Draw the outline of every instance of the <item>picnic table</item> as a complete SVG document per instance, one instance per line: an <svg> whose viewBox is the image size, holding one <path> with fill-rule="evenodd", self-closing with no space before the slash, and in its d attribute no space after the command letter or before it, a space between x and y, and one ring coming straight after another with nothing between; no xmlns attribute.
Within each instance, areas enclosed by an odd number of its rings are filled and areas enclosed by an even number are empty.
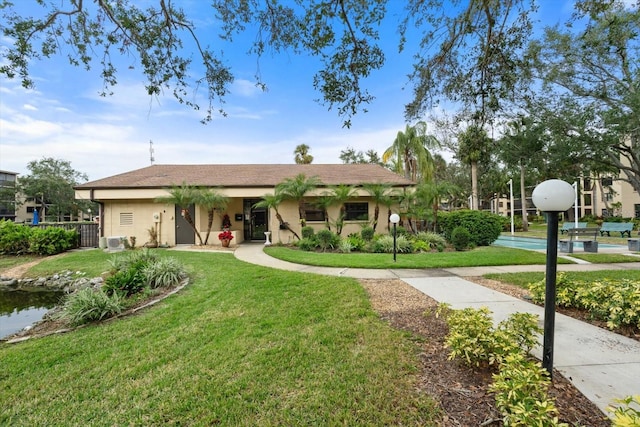
<svg viewBox="0 0 640 427"><path fill-rule="evenodd" d="M596 227L588 228L574 228L567 230L568 239L561 239L559 242L561 252L569 253L573 253L574 244L575 242L574 238L580 238L580 241L583 245L583 249L585 252L596 253L598 252L598 245L597 238L600 228Z"/></svg>
<svg viewBox="0 0 640 427"><path fill-rule="evenodd" d="M605 232L609 237L611 232L620 232L621 238L626 234L631 238L631 232L634 227L634 223L628 223L608 222L604 222L600 229L600 235L603 236Z"/></svg>

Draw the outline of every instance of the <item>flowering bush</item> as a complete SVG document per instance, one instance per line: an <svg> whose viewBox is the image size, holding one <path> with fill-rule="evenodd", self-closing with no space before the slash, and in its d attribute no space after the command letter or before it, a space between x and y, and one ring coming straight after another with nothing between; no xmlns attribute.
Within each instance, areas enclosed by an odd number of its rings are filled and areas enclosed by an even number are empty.
<svg viewBox="0 0 640 427"><path fill-rule="evenodd" d="M222 231L222 232L218 234L219 241L220 240L231 240L233 239L233 235L231 231Z"/></svg>

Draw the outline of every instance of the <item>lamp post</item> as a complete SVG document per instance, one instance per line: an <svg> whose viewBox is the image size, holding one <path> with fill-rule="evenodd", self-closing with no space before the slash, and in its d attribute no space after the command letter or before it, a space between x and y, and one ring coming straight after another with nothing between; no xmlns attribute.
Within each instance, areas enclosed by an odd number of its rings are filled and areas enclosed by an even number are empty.
<svg viewBox="0 0 640 427"><path fill-rule="evenodd" d="M544 368L548 371L550 378L552 378L555 317L556 287L558 228L558 214L567 210L571 207L574 199L574 189L568 182L556 179L552 179L543 182L536 186L532 194L532 201L538 209L546 213L547 219L547 248L546 261L545 284L544 327L544 332L542 362Z"/></svg>
<svg viewBox="0 0 640 427"><path fill-rule="evenodd" d="M389 219L393 225L393 259L395 263L396 261L396 251L397 253L396 244L396 226L400 219L399 215L394 213L394 214L390 215Z"/></svg>

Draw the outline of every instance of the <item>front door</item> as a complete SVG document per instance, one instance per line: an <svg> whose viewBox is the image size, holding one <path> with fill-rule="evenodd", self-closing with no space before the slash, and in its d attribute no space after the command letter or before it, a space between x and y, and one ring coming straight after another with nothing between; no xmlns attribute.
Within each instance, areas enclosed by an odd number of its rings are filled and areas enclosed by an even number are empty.
<svg viewBox="0 0 640 427"><path fill-rule="evenodd" d="M176 219L175 224L176 244L195 244L195 233L193 229L190 225L185 218L181 208L177 205L175 208L175 217ZM190 215L193 220L195 220L195 205L190 205L188 209Z"/></svg>
<svg viewBox="0 0 640 427"><path fill-rule="evenodd" d="M243 205L244 223L244 235L248 237L249 240L265 241L266 239L264 232L268 231L268 208L258 208L254 207L255 204L261 201L261 199L244 199Z"/></svg>

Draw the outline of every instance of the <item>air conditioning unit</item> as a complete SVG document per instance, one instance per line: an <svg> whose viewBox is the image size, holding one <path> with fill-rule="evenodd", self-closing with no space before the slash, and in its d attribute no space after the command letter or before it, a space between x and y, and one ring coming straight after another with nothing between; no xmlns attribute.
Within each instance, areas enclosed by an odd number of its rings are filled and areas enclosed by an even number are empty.
<svg viewBox="0 0 640 427"><path fill-rule="evenodd" d="M153 221L156 222L160 222L161 218L161 214L160 212L156 212L152 214Z"/></svg>
<svg viewBox="0 0 640 427"><path fill-rule="evenodd" d="M114 236L110 237L107 237L107 250L111 252L112 251L121 251L125 249L124 244L124 237L118 236Z"/></svg>

